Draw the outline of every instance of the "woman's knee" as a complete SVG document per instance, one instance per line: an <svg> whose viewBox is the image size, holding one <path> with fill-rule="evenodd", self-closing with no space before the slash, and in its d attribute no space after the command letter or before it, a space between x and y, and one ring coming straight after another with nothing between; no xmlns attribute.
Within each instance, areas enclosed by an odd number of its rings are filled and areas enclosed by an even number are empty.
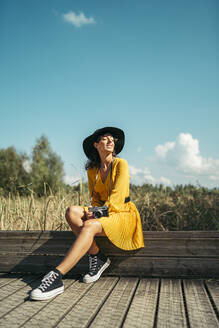
<svg viewBox="0 0 219 328"><path fill-rule="evenodd" d="M71 206L67 208L65 216L68 223L76 221L76 222L84 216L84 211L82 207L78 206Z"/></svg>
<svg viewBox="0 0 219 328"><path fill-rule="evenodd" d="M94 235L98 234L102 232L102 226L100 222L97 220L92 219L85 221L83 225L82 230L85 230L93 234Z"/></svg>

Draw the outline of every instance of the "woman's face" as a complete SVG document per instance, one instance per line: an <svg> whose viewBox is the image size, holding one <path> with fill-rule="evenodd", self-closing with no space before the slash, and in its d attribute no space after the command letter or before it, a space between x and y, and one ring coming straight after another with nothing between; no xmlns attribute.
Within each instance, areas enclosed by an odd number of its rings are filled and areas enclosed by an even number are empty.
<svg viewBox="0 0 219 328"><path fill-rule="evenodd" d="M94 143L94 147L98 150L99 154L113 153L115 144L114 137L109 133L107 133L100 137L99 141Z"/></svg>

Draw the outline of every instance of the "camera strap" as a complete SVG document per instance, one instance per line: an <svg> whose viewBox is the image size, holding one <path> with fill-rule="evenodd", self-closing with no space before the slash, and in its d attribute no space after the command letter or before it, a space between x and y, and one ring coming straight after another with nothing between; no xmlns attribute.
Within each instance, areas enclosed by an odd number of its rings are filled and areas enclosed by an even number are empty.
<svg viewBox="0 0 219 328"><path fill-rule="evenodd" d="M91 206L92 198L93 200L94 189L97 181L98 175L100 172L100 168L99 168L95 179L91 195L89 203L89 206ZM109 201L110 203L110 199L112 184L112 167L114 159L113 159L110 165L110 184L109 197Z"/></svg>

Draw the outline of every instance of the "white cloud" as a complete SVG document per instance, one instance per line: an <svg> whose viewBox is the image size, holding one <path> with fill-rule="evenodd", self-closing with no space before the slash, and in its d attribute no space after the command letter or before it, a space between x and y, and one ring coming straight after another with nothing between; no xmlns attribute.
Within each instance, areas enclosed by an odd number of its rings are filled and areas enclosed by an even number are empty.
<svg viewBox="0 0 219 328"><path fill-rule="evenodd" d="M84 14L83 12L79 12L78 16L75 12L71 11L67 13L62 15L63 18L65 22L69 23L73 25L78 28L84 25L90 24L94 24L96 23L94 18L92 17L87 18Z"/></svg>
<svg viewBox="0 0 219 328"><path fill-rule="evenodd" d="M129 165L129 171L131 176L135 176L142 173L142 169L139 169L133 166Z"/></svg>
<svg viewBox="0 0 219 328"><path fill-rule="evenodd" d="M150 169L146 168L146 167L142 169L129 165L129 170L131 178L131 182L135 184L141 185L145 183L152 184L159 184L161 183L165 185L171 185L171 180L165 177L161 176L160 178L156 178L153 176L152 175Z"/></svg>
<svg viewBox="0 0 219 328"><path fill-rule="evenodd" d="M170 186L171 184L171 180L165 177L161 176L160 179L160 181L162 184Z"/></svg>
<svg viewBox="0 0 219 328"><path fill-rule="evenodd" d="M210 174L209 178L212 182L213 181L219 180L219 178L217 176L211 175Z"/></svg>
<svg viewBox="0 0 219 328"><path fill-rule="evenodd" d="M180 172L184 174L189 174L194 177L197 177L202 175L206 175L209 179L214 181L219 179L219 159L205 158L200 154L199 145L199 141L192 136L191 134L187 133L180 133L174 142L167 142L162 145L158 145L155 149L157 156L158 160L164 161L168 165L176 168Z"/></svg>
<svg viewBox="0 0 219 328"><path fill-rule="evenodd" d="M138 184L150 183L152 184L156 183L156 179L152 176L150 170L148 168L140 169L135 167L131 165L129 165L129 170L131 177L133 181L133 183Z"/></svg>
<svg viewBox="0 0 219 328"><path fill-rule="evenodd" d="M158 157L163 158L165 158L168 151L174 149L175 145L175 142L167 142L163 145L160 145L156 146L155 150L158 156Z"/></svg>
<svg viewBox="0 0 219 328"><path fill-rule="evenodd" d="M76 185L80 183L80 179L82 179L78 176L74 176L68 175L66 174L64 177L64 182L69 185L72 186L75 184Z"/></svg>

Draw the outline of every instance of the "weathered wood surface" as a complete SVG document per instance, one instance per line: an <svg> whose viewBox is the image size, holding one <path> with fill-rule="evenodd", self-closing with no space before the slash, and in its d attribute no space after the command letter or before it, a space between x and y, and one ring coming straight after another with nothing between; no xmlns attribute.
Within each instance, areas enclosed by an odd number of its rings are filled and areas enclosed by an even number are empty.
<svg viewBox="0 0 219 328"><path fill-rule="evenodd" d="M15 327L40 327L44 328L57 327L65 328L98 327L152 328L158 328L162 327L174 328L178 327L199 328L219 327L218 301L219 297L219 280L194 280L143 278L133 277L101 277L97 282L90 284L84 284L73 278L64 278L65 292L55 298L42 302L30 301L29 296L30 290L39 284L40 276L6 274L0 276L0 293L1 297L0 312L0 327L8 328Z"/></svg>
<svg viewBox="0 0 219 328"><path fill-rule="evenodd" d="M217 317L218 313L216 314L213 307L210 299L209 298L203 282L198 280L184 280L184 287L185 299L186 301L189 320L191 327L198 327L202 328L206 327L213 328L217 327L216 322L217 324Z"/></svg>
<svg viewBox="0 0 219 328"><path fill-rule="evenodd" d="M158 232L149 231L151 232L144 232L145 247L137 251L129 251L128 253L136 257L149 256L166 256L171 257L180 256L187 257L191 256L204 257L212 257L219 256L219 231L196 231ZM22 253L49 254L53 254L64 255L74 240L74 234L70 231L0 231L0 250L3 252ZM127 256L127 252L116 247L105 238L103 237L98 237L97 239L104 251L113 256Z"/></svg>
<svg viewBox="0 0 219 328"><path fill-rule="evenodd" d="M206 283L206 287L208 292L209 293L211 298L212 298L212 302L213 302L218 313L219 311L219 284L217 282L210 280L209 282L209 279Z"/></svg>
<svg viewBox="0 0 219 328"><path fill-rule="evenodd" d="M181 281L174 279L173 280L167 279L162 279L161 283L159 303L159 310L157 318L157 325L164 327L175 327L179 328L187 326L185 309L184 307L183 292L182 294Z"/></svg>
<svg viewBox="0 0 219 328"><path fill-rule="evenodd" d="M110 241L103 237L96 238L97 242L101 248L112 260L112 264L107 271L108 274L114 275L118 274L122 275L131 276L135 275L153 277L215 277L219 275L219 231L195 231L191 232L181 231L179 232L144 232L145 248L135 251L124 251L114 246ZM43 232L37 231L0 231L0 272L45 272L59 263L75 239L73 233L69 231L47 231ZM74 275L86 271L88 262L86 255L70 273Z"/></svg>

